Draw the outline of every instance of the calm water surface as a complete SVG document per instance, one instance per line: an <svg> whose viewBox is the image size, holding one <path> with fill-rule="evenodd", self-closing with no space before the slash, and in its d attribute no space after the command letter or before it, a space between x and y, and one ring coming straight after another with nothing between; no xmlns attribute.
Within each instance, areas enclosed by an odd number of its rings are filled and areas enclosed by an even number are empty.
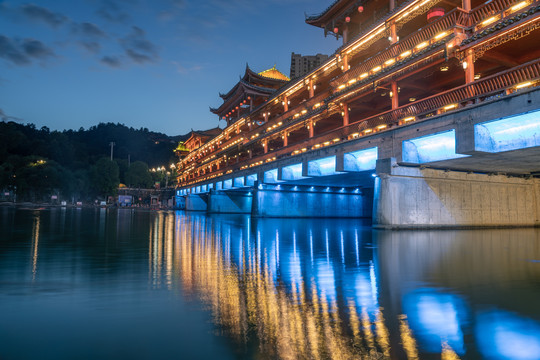
<svg viewBox="0 0 540 360"><path fill-rule="evenodd" d="M311 359L540 359L540 231L536 229L378 232L360 220L332 220L252 219L247 216L211 216L180 212L140 212L129 210L83 209L19 210L0 207L0 359Z"/></svg>

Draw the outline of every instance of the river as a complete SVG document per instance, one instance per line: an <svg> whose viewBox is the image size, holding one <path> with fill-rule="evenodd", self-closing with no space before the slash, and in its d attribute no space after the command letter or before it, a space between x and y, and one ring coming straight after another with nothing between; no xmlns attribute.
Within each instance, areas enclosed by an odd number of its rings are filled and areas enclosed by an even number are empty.
<svg viewBox="0 0 540 360"><path fill-rule="evenodd" d="M208 215L200 213L141 211L126 209L19 209L0 206L0 360L25 359L423 359L540 359L540 229L516 229L412 231L375 231L366 220L310 219L255 219L241 215Z"/></svg>

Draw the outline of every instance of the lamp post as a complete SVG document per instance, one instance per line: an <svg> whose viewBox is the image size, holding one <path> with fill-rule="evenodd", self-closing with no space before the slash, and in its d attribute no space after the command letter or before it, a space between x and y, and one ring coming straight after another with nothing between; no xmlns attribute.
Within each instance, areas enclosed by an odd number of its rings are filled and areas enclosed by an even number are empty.
<svg viewBox="0 0 540 360"><path fill-rule="evenodd" d="M113 149L115 145L115 142L110 142L109 144L111 148L111 151L110 160L113 161Z"/></svg>

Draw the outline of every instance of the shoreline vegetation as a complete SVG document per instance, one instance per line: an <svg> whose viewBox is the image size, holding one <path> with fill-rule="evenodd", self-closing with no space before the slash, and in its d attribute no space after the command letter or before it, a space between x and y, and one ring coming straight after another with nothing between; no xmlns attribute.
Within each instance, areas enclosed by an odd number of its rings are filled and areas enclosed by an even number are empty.
<svg viewBox="0 0 540 360"><path fill-rule="evenodd" d="M0 201L9 201L33 203L75 203L92 204L103 201L114 203L120 187L126 186L132 188L156 189L174 186L175 176L174 169L169 166L175 162L174 148L186 135L172 137L161 133L151 132L147 128L135 129L121 124L101 123L88 129L53 131L46 127L39 129L33 124L21 124L11 121L0 121ZM141 203L145 201L133 201Z"/></svg>
<svg viewBox="0 0 540 360"><path fill-rule="evenodd" d="M92 208L97 209L101 208L106 209L113 209L130 210L145 211L168 210L175 210L174 207L163 205L150 206L146 205L120 206L117 204L109 204L105 205L95 204L64 204L66 205L35 202L17 202L15 203L7 201L0 201L0 208L11 207L24 210L43 210L61 208L68 209L75 209Z"/></svg>

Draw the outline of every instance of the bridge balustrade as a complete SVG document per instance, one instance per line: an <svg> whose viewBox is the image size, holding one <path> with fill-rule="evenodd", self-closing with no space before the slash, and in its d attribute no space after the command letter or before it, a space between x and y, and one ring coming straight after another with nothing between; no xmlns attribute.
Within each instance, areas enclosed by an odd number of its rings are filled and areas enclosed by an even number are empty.
<svg viewBox="0 0 540 360"><path fill-rule="evenodd" d="M397 57L407 51L414 49L416 45L420 44L433 38L439 34L457 27L466 27L468 23L468 14L460 8L456 8L451 11L441 18L431 23L414 33L406 37L389 47L385 50L362 62L362 63L331 80L331 85L335 87L357 78L362 74L368 72L375 67L383 65L386 60Z"/></svg>
<svg viewBox="0 0 540 360"><path fill-rule="evenodd" d="M499 14L503 17L506 10L521 3L526 1L514 0L495 0L490 2L486 2L483 4L471 10L470 15L469 22L469 26L474 26L480 23L489 17L495 16ZM528 3L525 7L539 2L539 0L528 0Z"/></svg>

